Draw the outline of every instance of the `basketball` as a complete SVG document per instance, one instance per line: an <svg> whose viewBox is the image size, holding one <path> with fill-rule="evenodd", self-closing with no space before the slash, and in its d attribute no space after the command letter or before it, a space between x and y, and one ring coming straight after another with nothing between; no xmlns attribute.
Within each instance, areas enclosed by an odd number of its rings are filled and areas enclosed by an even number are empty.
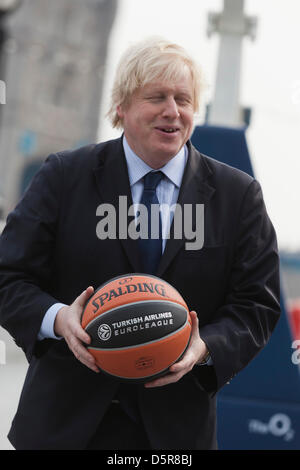
<svg viewBox="0 0 300 470"><path fill-rule="evenodd" d="M144 382L167 373L170 366L181 358L189 343L191 332L191 320L188 307L179 292L167 282L155 276L142 274L127 274L112 279L100 286L87 301L84 307L81 318L81 325L91 337L91 342L87 347L90 353L95 357L98 367L104 372L121 380L135 382Z"/></svg>

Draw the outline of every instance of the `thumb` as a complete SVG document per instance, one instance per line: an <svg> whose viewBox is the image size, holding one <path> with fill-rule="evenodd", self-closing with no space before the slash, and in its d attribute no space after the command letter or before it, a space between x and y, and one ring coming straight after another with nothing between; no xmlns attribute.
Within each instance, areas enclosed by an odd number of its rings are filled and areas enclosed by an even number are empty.
<svg viewBox="0 0 300 470"><path fill-rule="evenodd" d="M85 290L76 298L75 302L78 306L83 307L86 302L91 296L94 292L94 288L91 286L90 286Z"/></svg>
<svg viewBox="0 0 300 470"><path fill-rule="evenodd" d="M199 336L199 320L196 312L191 310L190 315L192 322L192 337Z"/></svg>

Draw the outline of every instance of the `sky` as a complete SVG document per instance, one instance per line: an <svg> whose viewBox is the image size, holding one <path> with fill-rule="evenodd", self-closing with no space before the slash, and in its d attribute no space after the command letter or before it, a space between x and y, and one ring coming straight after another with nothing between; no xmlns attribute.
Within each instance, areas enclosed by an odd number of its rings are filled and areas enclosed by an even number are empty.
<svg viewBox="0 0 300 470"><path fill-rule="evenodd" d="M243 45L241 84L241 105L252 107L251 124L247 132L247 141L255 176L261 183L268 212L277 232L279 248L283 250L300 251L300 73L299 47L300 41L300 0L245 0L245 14L257 17L258 22L256 39L244 38ZM119 136L120 132L112 129L105 115L108 109L111 86L118 61L121 55L130 44L152 35L158 35L179 43L191 53L203 69L208 85L199 122L203 122L204 106L213 96L218 54L219 39L217 35L207 36L207 13L222 11L223 1L217 0L120 0L117 17L111 34L104 92L99 125L99 140L105 140Z"/></svg>

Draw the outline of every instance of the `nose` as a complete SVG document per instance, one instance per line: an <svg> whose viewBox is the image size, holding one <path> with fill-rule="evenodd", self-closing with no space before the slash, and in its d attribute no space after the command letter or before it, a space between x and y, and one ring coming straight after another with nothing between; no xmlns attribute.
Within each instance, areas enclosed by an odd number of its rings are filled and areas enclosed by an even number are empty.
<svg viewBox="0 0 300 470"><path fill-rule="evenodd" d="M168 97L164 104L164 107L162 115L166 118L170 118L175 119L173 118L178 118L180 114L178 108L176 101L174 98L175 97Z"/></svg>

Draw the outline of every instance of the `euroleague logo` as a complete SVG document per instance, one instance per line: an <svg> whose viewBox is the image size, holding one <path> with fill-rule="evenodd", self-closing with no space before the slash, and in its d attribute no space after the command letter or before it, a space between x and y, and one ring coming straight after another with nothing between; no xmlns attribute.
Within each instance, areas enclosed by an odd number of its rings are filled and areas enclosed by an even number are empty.
<svg viewBox="0 0 300 470"><path fill-rule="evenodd" d="M101 324L98 329L98 336L102 341L106 341L110 339L112 331L111 330L110 326L106 324Z"/></svg>

